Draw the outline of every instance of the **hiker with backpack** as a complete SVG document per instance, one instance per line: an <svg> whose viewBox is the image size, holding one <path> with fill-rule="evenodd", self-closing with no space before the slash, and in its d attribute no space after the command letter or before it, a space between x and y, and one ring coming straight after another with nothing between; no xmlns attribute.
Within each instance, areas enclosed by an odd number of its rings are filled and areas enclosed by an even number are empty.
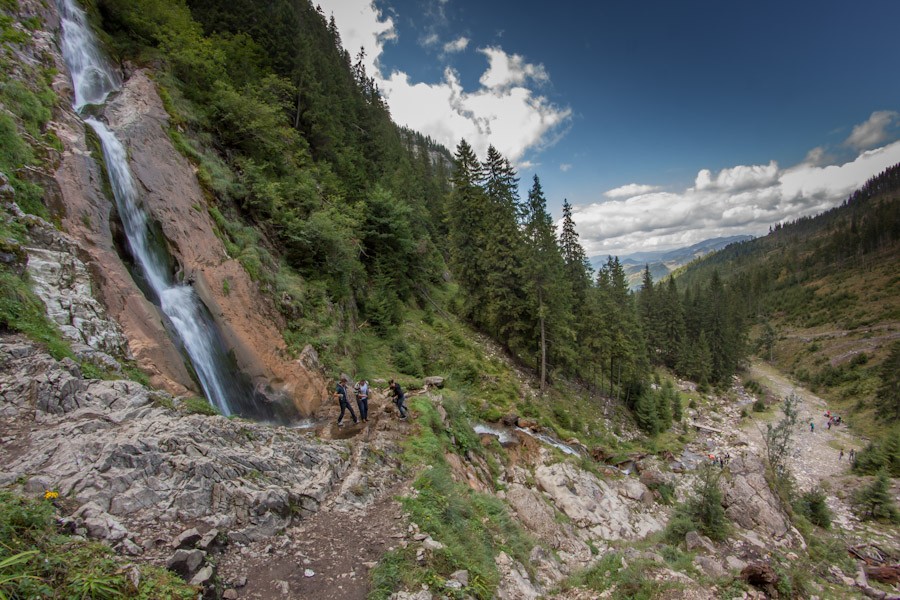
<svg viewBox="0 0 900 600"><path fill-rule="evenodd" d="M397 406L401 419L406 421L408 412L405 403L405 396L401 386L392 379L391 379L389 383L390 394L393 396L395 405Z"/></svg>
<svg viewBox="0 0 900 600"><path fill-rule="evenodd" d="M354 388L357 406L360 414L360 418L363 422L367 422L368 408L368 396L369 388L367 380L359 380Z"/></svg>

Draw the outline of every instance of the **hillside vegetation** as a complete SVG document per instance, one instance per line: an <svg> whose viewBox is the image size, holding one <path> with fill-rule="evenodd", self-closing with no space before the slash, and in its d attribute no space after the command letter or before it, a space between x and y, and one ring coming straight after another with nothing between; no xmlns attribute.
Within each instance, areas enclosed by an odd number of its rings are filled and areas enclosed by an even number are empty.
<svg viewBox="0 0 900 600"><path fill-rule="evenodd" d="M768 236L736 244L693 263L679 274L678 282L688 286L704 281L714 272L729 273L725 284L739 292L744 312L754 320L752 339L757 354L834 403L837 412L861 432L893 444L895 454L900 443L900 400L897 363L900 356L900 197L900 164L874 177L839 206L821 215L779 225Z"/></svg>

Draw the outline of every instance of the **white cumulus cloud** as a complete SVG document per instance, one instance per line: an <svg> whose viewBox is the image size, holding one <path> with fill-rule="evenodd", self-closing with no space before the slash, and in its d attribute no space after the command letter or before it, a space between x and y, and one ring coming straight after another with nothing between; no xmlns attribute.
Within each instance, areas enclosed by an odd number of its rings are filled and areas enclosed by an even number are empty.
<svg viewBox="0 0 900 600"><path fill-rule="evenodd" d="M573 207L573 215L582 243L590 256L620 255L649 250L663 250L690 245L707 239L743 234L763 235L777 223L815 215L838 205L870 178L900 161L900 141L876 149L862 152L855 159L839 165L819 166L807 160L793 167L782 169L774 161L766 165L734 166L715 173L707 169L699 170L694 186L679 193L649 191L647 186L633 184L605 193L609 200Z"/></svg>
<svg viewBox="0 0 900 600"><path fill-rule="evenodd" d="M444 53L455 53L464 51L468 47L470 40L465 37L460 37L455 40L444 44L443 49Z"/></svg>
<svg viewBox="0 0 900 600"><path fill-rule="evenodd" d="M631 183L608 191L604 193L605 197L616 199L614 198L632 197L657 191L660 189L659 186Z"/></svg>
<svg viewBox="0 0 900 600"><path fill-rule="evenodd" d="M872 148L881 144L887 140L889 136L889 128L900 116L896 111L874 111L868 120L854 127L849 137L845 140L844 144L852 148L859 150L864 150Z"/></svg>
<svg viewBox="0 0 900 600"><path fill-rule="evenodd" d="M520 55L507 53L499 47L487 47L478 49L488 60L477 89L463 89L457 72L447 68L440 82L430 83L412 81L407 73L400 71L385 74L379 61L385 44L397 36L393 20L380 12L371 0L320 0L326 15L333 14L345 47L354 57L361 46L366 50L366 72L374 78L382 92L395 121L429 136L453 151L461 139L466 139L481 157L491 143L513 163L521 163L526 152L550 144L571 118L571 109L557 105L534 89L549 83L549 75L543 65L530 63ZM452 48L462 50L470 43L465 37L450 43ZM428 39L432 45L438 44L438 38Z"/></svg>
<svg viewBox="0 0 900 600"><path fill-rule="evenodd" d="M561 163L559 166L560 171L564 172L568 172L572 169L573 165L569 163Z"/></svg>

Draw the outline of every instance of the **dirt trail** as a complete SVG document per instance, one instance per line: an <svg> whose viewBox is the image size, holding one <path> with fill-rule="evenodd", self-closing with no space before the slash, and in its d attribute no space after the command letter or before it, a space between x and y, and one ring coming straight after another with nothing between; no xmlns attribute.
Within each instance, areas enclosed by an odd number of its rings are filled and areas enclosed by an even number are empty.
<svg viewBox="0 0 900 600"><path fill-rule="evenodd" d="M751 376L780 399L793 393L799 398L798 409L798 426L793 438L794 446L790 467L800 490L806 491L818 486L827 492L828 504L835 516L835 523L844 529L853 530L859 528L859 522L850 509L848 490L856 485L857 478L850 474L849 452L852 448L858 451L864 446L864 442L844 425L828 427L825 413L828 408L827 402L801 386L797 385L771 366L755 360L751 367ZM764 426L755 423L743 429L756 443L760 449L764 449L763 436ZM783 416L779 409L774 422ZM844 457L840 458L840 451L843 447ZM811 431L810 422L814 427Z"/></svg>
<svg viewBox="0 0 900 600"><path fill-rule="evenodd" d="M227 583L226 588L234 587L238 598L272 599L363 600L368 596L370 584L369 572L386 552L405 543L408 525L400 503L395 498L408 493L408 482L402 479L398 467L399 441L406 437L412 424L398 421L396 414L386 408L390 403L381 395L373 395L369 411L369 422L351 426L348 416L342 429L335 426L338 409L329 407L320 412L321 423L315 435L323 439L340 439L349 441L349 466L330 496L323 502L318 512L297 522L277 538L230 549L220 563L220 574Z"/></svg>

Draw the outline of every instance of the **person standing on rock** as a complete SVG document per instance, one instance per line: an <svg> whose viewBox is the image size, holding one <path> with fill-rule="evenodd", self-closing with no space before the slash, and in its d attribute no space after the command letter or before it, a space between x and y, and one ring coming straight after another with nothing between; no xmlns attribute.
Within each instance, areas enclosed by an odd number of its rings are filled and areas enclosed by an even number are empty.
<svg viewBox="0 0 900 600"><path fill-rule="evenodd" d="M355 387L356 401L360 414L360 418L363 422L367 422L368 406L368 391L369 389L368 382L364 380L359 380Z"/></svg>
<svg viewBox="0 0 900 600"><path fill-rule="evenodd" d="M394 398L394 402L398 409L401 419L406 420L407 418L407 409L405 405L405 396L401 386L392 379L389 382L390 393Z"/></svg>
<svg viewBox="0 0 900 600"><path fill-rule="evenodd" d="M349 411L355 425L358 421L358 420L348 401L346 387L348 383L346 378L342 377L337 383L334 395L339 401L340 407L340 414L337 421L338 426L342 426L342 422L345 410Z"/></svg>

